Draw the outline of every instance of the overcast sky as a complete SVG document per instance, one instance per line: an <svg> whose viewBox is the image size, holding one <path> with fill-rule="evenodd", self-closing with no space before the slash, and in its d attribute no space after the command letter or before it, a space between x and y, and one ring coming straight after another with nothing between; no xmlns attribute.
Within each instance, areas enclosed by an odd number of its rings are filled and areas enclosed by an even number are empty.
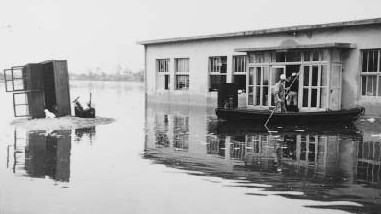
<svg viewBox="0 0 381 214"><path fill-rule="evenodd" d="M200 35L287 26L305 24L313 24L381 17L381 0L317 0L313 1L303 0L235 0L229 1L219 0L84 0L0 0L0 69L32 62L38 62L50 59L68 59L69 72L82 72L99 67L106 72L113 72L118 64L128 67L135 71L143 68L143 47L135 43L138 41L152 39Z"/></svg>

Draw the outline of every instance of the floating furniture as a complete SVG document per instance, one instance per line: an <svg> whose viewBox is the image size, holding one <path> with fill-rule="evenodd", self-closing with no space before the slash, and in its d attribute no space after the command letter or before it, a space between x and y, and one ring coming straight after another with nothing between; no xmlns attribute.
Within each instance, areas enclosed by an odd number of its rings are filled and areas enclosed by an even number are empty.
<svg viewBox="0 0 381 214"><path fill-rule="evenodd" d="M34 118L41 118L45 117L44 109L47 109L52 112L57 116L71 115L70 93L68 71L66 60L51 60L38 63L30 63L23 66L17 66L4 70L4 76L6 88L6 92L13 92L13 98L14 116L19 117L28 116Z"/></svg>

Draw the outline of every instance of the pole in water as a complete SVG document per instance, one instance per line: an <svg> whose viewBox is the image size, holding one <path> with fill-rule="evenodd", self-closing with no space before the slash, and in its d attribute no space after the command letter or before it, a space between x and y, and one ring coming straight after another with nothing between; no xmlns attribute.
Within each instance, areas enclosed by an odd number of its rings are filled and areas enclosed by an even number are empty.
<svg viewBox="0 0 381 214"><path fill-rule="evenodd" d="M275 111L276 111L279 106L280 108L280 104L278 104L272 112L267 120L264 125L267 129L267 125L270 120L270 119L273 115ZM300 72L300 70L297 75L293 80L290 85L289 88L294 84L295 80L299 78ZM286 94L285 92L285 96L286 98L289 93L289 90L287 90Z"/></svg>
<svg viewBox="0 0 381 214"><path fill-rule="evenodd" d="M267 129L267 125L270 120L270 119L273 115L280 105L278 104L273 110L270 115L266 122L265 123L264 125Z"/></svg>
<svg viewBox="0 0 381 214"><path fill-rule="evenodd" d="M90 93L89 107L91 107L92 93Z"/></svg>

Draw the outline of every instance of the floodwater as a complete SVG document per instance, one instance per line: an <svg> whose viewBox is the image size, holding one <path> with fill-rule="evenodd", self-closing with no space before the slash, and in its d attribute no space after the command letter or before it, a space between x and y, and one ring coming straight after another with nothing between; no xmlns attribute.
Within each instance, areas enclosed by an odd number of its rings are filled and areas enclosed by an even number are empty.
<svg viewBox="0 0 381 214"><path fill-rule="evenodd" d="M211 108L149 103L144 97L144 85L140 83L96 82L71 82L71 97L81 96L80 101L87 102L91 91L98 116L114 118L114 123L70 130L25 130L8 124L13 120L12 95L4 92L4 86L0 83L1 112L0 119L0 213L36 213L40 214L63 213L214 213L381 213L381 124L379 120L373 121L361 120L356 125L346 124L332 126L282 127L271 127L269 132L259 124L229 123L217 120Z"/></svg>

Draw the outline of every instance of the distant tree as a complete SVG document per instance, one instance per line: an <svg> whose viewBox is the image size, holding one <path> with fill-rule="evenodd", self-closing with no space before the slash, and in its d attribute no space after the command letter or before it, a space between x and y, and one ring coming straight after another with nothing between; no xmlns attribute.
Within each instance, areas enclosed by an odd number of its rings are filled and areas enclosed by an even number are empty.
<svg viewBox="0 0 381 214"><path fill-rule="evenodd" d="M144 81L144 70L140 70L136 72L131 71L128 67L118 64L116 67L114 72L108 72L104 71L101 67L97 67L93 69L88 69L87 68L86 73L81 73L77 74L71 73L70 75L70 79L79 80L87 80L108 81L140 81L138 82Z"/></svg>

